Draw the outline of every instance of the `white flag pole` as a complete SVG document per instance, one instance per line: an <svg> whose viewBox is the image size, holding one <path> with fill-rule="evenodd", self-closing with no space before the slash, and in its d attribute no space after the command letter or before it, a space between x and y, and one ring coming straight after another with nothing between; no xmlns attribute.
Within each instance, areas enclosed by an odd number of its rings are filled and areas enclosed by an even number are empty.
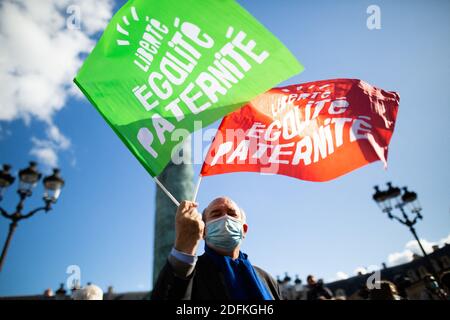
<svg viewBox="0 0 450 320"><path fill-rule="evenodd" d="M172 201L177 207L181 204L176 200L176 199L164 186L156 177L153 177L155 181L158 185L163 191Z"/></svg>
<svg viewBox="0 0 450 320"><path fill-rule="evenodd" d="M195 202L197 197L200 185L202 179L202 175L199 175L199 176L196 186L193 198L193 200L191 201Z"/></svg>

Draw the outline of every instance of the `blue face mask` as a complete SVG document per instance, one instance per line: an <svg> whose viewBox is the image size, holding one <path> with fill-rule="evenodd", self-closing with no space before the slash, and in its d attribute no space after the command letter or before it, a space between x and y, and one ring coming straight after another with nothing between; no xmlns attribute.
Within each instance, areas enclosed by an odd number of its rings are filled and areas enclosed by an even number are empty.
<svg viewBox="0 0 450 320"><path fill-rule="evenodd" d="M213 220L206 223L206 233L205 242L212 245L214 247L228 251L231 251L237 247L241 242L243 238L243 225L241 221L227 215L221 217Z"/></svg>

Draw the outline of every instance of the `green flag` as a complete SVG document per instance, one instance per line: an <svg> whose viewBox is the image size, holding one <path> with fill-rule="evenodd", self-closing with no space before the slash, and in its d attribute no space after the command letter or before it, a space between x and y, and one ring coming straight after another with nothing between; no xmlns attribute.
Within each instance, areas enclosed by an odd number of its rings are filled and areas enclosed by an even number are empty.
<svg viewBox="0 0 450 320"><path fill-rule="evenodd" d="M193 132L195 121L201 121L201 126L206 126L241 106L263 92L303 70L303 68L283 44L246 11L233 0L130 0L115 14L98 43L83 65L74 81L130 150L152 176L158 175L171 159L172 150L180 143L180 132Z"/></svg>

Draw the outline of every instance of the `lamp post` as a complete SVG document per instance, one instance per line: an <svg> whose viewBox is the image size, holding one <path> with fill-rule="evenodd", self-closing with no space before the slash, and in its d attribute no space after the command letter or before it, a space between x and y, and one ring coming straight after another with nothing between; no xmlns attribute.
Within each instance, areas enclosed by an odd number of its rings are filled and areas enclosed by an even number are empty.
<svg viewBox="0 0 450 320"><path fill-rule="evenodd" d="M436 271L429 258L420 241L414 226L419 220L423 219L421 212L422 208L421 207L416 193L412 191L408 191L407 187L400 188L392 186L391 182L387 182L388 189L383 191L377 186L375 186L375 192L373 195L373 199L384 213L392 220L396 220L403 225L407 226L417 242L421 250L426 262L436 279L438 279L436 275ZM401 214L401 218L393 214L394 209L398 209ZM406 211L405 208L409 210L409 215Z"/></svg>
<svg viewBox="0 0 450 320"><path fill-rule="evenodd" d="M32 189L36 186L42 175L37 169L37 164L34 162L30 162L28 167L19 171L19 186L17 192L19 195L19 201L14 212L13 213L9 213L0 206L1 215L11 221L8 234L0 258L0 272L1 272L4 262L11 240L20 220L28 219L39 211L43 211L47 212L51 210L51 206L56 202L64 185L64 180L61 178L59 169L54 169L53 174L48 176L43 179L44 189L45 189L43 198L45 205L32 210L25 214L22 213L25 200L32 195ZM10 172L11 166L7 165L3 165L3 168L0 172L0 202L3 198L3 195L5 190L14 183L15 179Z"/></svg>

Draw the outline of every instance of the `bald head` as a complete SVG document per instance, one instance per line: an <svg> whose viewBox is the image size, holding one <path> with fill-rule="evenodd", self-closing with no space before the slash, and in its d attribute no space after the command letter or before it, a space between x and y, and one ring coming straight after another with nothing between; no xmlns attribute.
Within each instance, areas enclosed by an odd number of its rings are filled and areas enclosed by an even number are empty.
<svg viewBox="0 0 450 320"><path fill-rule="evenodd" d="M220 197L215 199L204 209L203 214L203 221L207 222L211 220L216 219L224 215L228 215L234 218L238 219L242 221L242 223L246 223L246 217L244 211L231 199L227 197Z"/></svg>

